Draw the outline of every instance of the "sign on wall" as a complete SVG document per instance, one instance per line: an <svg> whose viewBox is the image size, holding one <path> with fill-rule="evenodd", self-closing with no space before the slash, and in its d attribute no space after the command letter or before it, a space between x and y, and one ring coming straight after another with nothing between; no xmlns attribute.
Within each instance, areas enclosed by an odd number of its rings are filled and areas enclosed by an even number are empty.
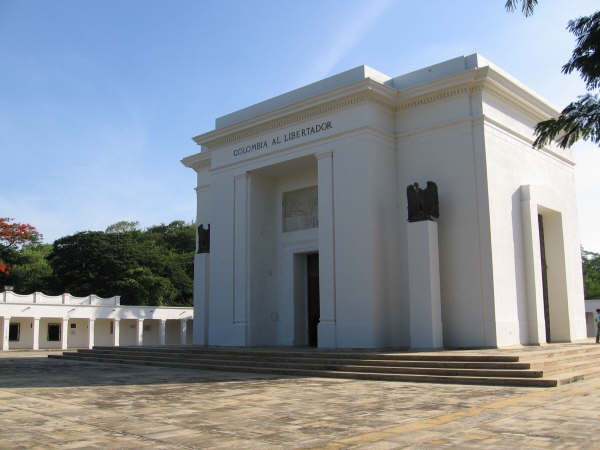
<svg viewBox="0 0 600 450"><path fill-rule="evenodd" d="M312 187L304 188L283 193L283 231L287 232L318 227L318 196L317 185Z"/></svg>

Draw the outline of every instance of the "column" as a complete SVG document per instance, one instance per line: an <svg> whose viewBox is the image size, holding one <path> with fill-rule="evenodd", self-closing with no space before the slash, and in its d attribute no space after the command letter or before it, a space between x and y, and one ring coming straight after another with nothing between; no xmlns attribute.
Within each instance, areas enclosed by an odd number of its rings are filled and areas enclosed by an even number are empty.
<svg viewBox="0 0 600 450"><path fill-rule="evenodd" d="M95 320L93 319L89 319L88 330L88 349L92 349L94 345L95 325Z"/></svg>
<svg viewBox="0 0 600 450"><path fill-rule="evenodd" d="M165 345L166 343L166 320L162 318L159 322L159 341L160 345Z"/></svg>
<svg viewBox="0 0 600 450"><path fill-rule="evenodd" d="M120 344L120 319L114 319L113 322L113 346L117 348Z"/></svg>
<svg viewBox="0 0 600 450"><path fill-rule="evenodd" d="M180 320L180 344L184 346L187 342L187 319L182 319L184 320Z"/></svg>
<svg viewBox="0 0 600 450"><path fill-rule="evenodd" d="M439 264L438 231L436 222L426 220L417 222L411 222L407 224L407 233L409 276L409 293L410 347L416 349L434 349L443 347Z"/></svg>
<svg viewBox="0 0 600 450"><path fill-rule="evenodd" d="M65 351L68 347L68 318L63 318L62 320L61 335L61 349Z"/></svg>
<svg viewBox="0 0 600 450"><path fill-rule="evenodd" d="M318 166L318 215L319 225L318 229L319 251L319 284L320 306L320 322L318 326L318 347L336 348L336 304L335 281L335 263L334 200L333 159L333 152L326 152L316 155Z"/></svg>
<svg viewBox="0 0 600 450"><path fill-rule="evenodd" d="M32 349L34 350L38 350L39 348L39 342L40 322L40 318L35 317L37 318L33 318L32 325L33 334L32 338L33 340L33 344Z"/></svg>
<svg viewBox="0 0 600 450"><path fill-rule="evenodd" d="M248 202L248 175L245 173L234 177L234 283L234 323L246 326L247 322L248 304Z"/></svg>
<svg viewBox="0 0 600 450"><path fill-rule="evenodd" d="M137 334L137 345L141 346L142 344L143 346L143 324L144 320L142 319L138 319L137 322L137 330L136 328Z"/></svg>
<svg viewBox="0 0 600 450"><path fill-rule="evenodd" d="M3 319L3 323L2 344L2 350L5 351L9 350L9 338L10 320L10 316L4 316Z"/></svg>

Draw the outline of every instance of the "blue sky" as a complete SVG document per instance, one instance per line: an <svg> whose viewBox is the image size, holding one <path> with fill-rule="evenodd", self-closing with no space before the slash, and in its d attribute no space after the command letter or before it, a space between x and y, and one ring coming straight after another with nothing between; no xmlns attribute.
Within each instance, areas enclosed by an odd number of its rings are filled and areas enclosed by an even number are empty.
<svg viewBox="0 0 600 450"><path fill-rule="evenodd" d="M577 75L563 76L559 70L569 57L574 40L564 28L568 20L597 10L597 0L542 0L533 17L505 13L503 0L434 0L419 2L404 0L207 1L109 0L0 0L0 160L2 164L2 188L0 192L0 215L35 225L48 242L79 231L101 230L120 220L139 221L142 227L178 220L192 221L195 216L194 172L181 164L179 160L199 150L190 137L213 129L214 118L364 63L393 77L453 57L479 52L560 108L585 90ZM600 212L596 206L600 193L600 149L584 143L576 147L579 218L583 247L600 252Z"/></svg>

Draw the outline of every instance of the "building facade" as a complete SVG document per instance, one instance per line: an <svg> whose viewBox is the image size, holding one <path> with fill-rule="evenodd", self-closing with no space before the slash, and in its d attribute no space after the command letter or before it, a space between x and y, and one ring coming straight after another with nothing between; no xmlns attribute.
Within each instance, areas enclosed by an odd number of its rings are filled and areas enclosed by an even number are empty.
<svg viewBox="0 0 600 450"><path fill-rule="evenodd" d="M10 291L0 293L0 306L2 346L3 351L17 349L49 349L90 348L96 346L192 344L193 308L140 306L120 305L120 297L100 298L94 295L86 297L74 297L68 294L57 296L48 296L38 292L28 295L20 295Z"/></svg>
<svg viewBox="0 0 600 450"><path fill-rule="evenodd" d="M364 65L217 119L214 130L193 138L202 150L182 161L197 173L198 252L195 257L194 344L254 346L260 345L313 346L326 348L429 347L494 347L585 339L586 329L575 196L574 164L570 150L532 148L534 124L558 113L555 109L526 87L476 53L393 78ZM440 218L412 223L407 220L407 187L417 183L423 188L429 180L436 184Z"/></svg>

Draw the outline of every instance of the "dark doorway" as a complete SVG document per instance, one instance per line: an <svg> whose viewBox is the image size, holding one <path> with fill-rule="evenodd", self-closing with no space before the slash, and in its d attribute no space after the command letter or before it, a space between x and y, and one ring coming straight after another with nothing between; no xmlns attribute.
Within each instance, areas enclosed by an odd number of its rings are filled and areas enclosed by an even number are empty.
<svg viewBox="0 0 600 450"><path fill-rule="evenodd" d="M9 326L9 341L19 341L20 339L20 323L10 323Z"/></svg>
<svg viewBox="0 0 600 450"><path fill-rule="evenodd" d="M543 218L541 214L538 214L538 223L540 242L541 267L542 279L544 314L546 333L546 342L551 342L550 321L549 299L548 292L547 262L546 256L545 241L543 223Z"/></svg>
<svg viewBox="0 0 600 450"><path fill-rule="evenodd" d="M308 344L312 347L317 347L318 343L318 324L320 320L320 309L319 286L319 257L318 253L307 254L307 305L308 327Z"/></svg>
<svg viewBox="0 0 600 450"><path fill-rule="evenodd" d="M48 325L48 341L60 341L61 329L61 324L55 323L51 323L49 324Z"/></svg>

